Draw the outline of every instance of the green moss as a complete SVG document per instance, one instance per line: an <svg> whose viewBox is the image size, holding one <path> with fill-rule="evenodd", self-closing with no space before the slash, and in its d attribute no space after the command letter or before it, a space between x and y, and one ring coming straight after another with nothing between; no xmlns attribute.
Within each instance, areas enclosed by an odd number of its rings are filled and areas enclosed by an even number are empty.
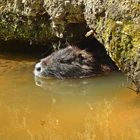
<svg viewBox="0 0 140 140"><path fill-rule="evenodd" d="M1 13L0 24L0 38L4 40L19 39L17 40L28 41L33 41L38 43L39 41L46 42L46 37L48 41L50 38L51 40L52 34L49 22L46 21L45 17L40 19L40 17L26 17L22 15L20 15L10 12L3 12L5 13Z"/></svg>
<svg viewBox="0 0 140 140"><path fill-rule="evenodd" d="M113 59L118 65L120 69L125 70L126 64L125 62L129 62L136 54L140 44L140 29L139 25L137 25L133 23L126 23L118 24L114 21L109 19L106 23L106 29L104 33L103 38L105 41L106 47L109 52L110 55Z"/></svg>

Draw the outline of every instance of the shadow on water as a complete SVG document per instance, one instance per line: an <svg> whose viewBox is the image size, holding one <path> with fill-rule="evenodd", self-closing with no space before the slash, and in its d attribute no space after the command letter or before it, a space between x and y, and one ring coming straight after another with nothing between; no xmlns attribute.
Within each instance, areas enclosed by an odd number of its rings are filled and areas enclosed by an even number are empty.
<svg viewBox="0 0 140 140"><path fill-rule="evenodd" d="M48 46L44 45L41 45L39 46L35 44L30 44L29 42L25 42L16 40L10 40L6 42L1 40L0 41L0 55L4 57L5 59L9 59L13 60L11 59L21 60L25 59L25 60L29 59L27 60L33 60L37 59L38 60L44 57L45 56L50 55L48 54L52 53L53 49L52 46L51 48L49 43Z"/></svg>

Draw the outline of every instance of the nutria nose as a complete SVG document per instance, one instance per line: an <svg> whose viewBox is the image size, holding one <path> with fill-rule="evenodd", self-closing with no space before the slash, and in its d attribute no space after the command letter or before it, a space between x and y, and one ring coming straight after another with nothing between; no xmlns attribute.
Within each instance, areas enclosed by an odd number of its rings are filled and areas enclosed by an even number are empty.
<svg viewBox="0 0 140 140"><path fill-rule="evenodd" d="M40 74L41 74L43 69L40 62L36 64L33 72L35 76L40 76Z"/></svg>
<svg viewBox="0 0 140 140"><path fill-rule="evenodd" d="M37 67L36 69L39 73L41 71L41 67Z"/></svg>
<svg viewBox="0 0 140 140"><path fill-rule="evenodd" d="M41 63L37 63L35 66L35 71L37 72L41 72L42 68L41 67Z"/></svg>

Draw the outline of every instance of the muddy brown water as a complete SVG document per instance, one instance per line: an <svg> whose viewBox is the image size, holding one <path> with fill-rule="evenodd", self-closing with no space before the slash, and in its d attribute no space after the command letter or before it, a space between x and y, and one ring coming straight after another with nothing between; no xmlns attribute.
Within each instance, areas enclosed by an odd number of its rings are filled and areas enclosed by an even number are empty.
<svg viewBox="0 0 140 140"><path fill-rule="evenodd" d="M62 80L45 78L47 79L39 79L34 77L33 70L36 60L28 56L23 56L16 54L12 55L8 54L4 55L0 54L0 140L136 140L140 139L140 96L133 91L127 88L126 77L121 73L112 73L108 75L85 79L74 79Z"/></svg>

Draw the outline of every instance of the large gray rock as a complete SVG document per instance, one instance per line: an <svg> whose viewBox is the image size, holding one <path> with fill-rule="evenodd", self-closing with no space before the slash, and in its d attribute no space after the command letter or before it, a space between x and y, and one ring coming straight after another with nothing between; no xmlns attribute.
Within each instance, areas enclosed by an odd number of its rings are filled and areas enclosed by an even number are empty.
<svg viewBox="0 0 140 140"><path fill-rule="evenodd" d="M103 43L107 51L111 57L116 63L120 69L128 74L128 75L137 86L137 89L140 90L140 0L34 0L36 1L28 0L4 0L0 2L0 38L4 40L8 40L15 39L33 42L37 44L47 44L48 42L52 42L58 39L63 39L74 42L79 40L83 38L90 27L91 31L90 34L98 39L102 43Z"/></svg>

